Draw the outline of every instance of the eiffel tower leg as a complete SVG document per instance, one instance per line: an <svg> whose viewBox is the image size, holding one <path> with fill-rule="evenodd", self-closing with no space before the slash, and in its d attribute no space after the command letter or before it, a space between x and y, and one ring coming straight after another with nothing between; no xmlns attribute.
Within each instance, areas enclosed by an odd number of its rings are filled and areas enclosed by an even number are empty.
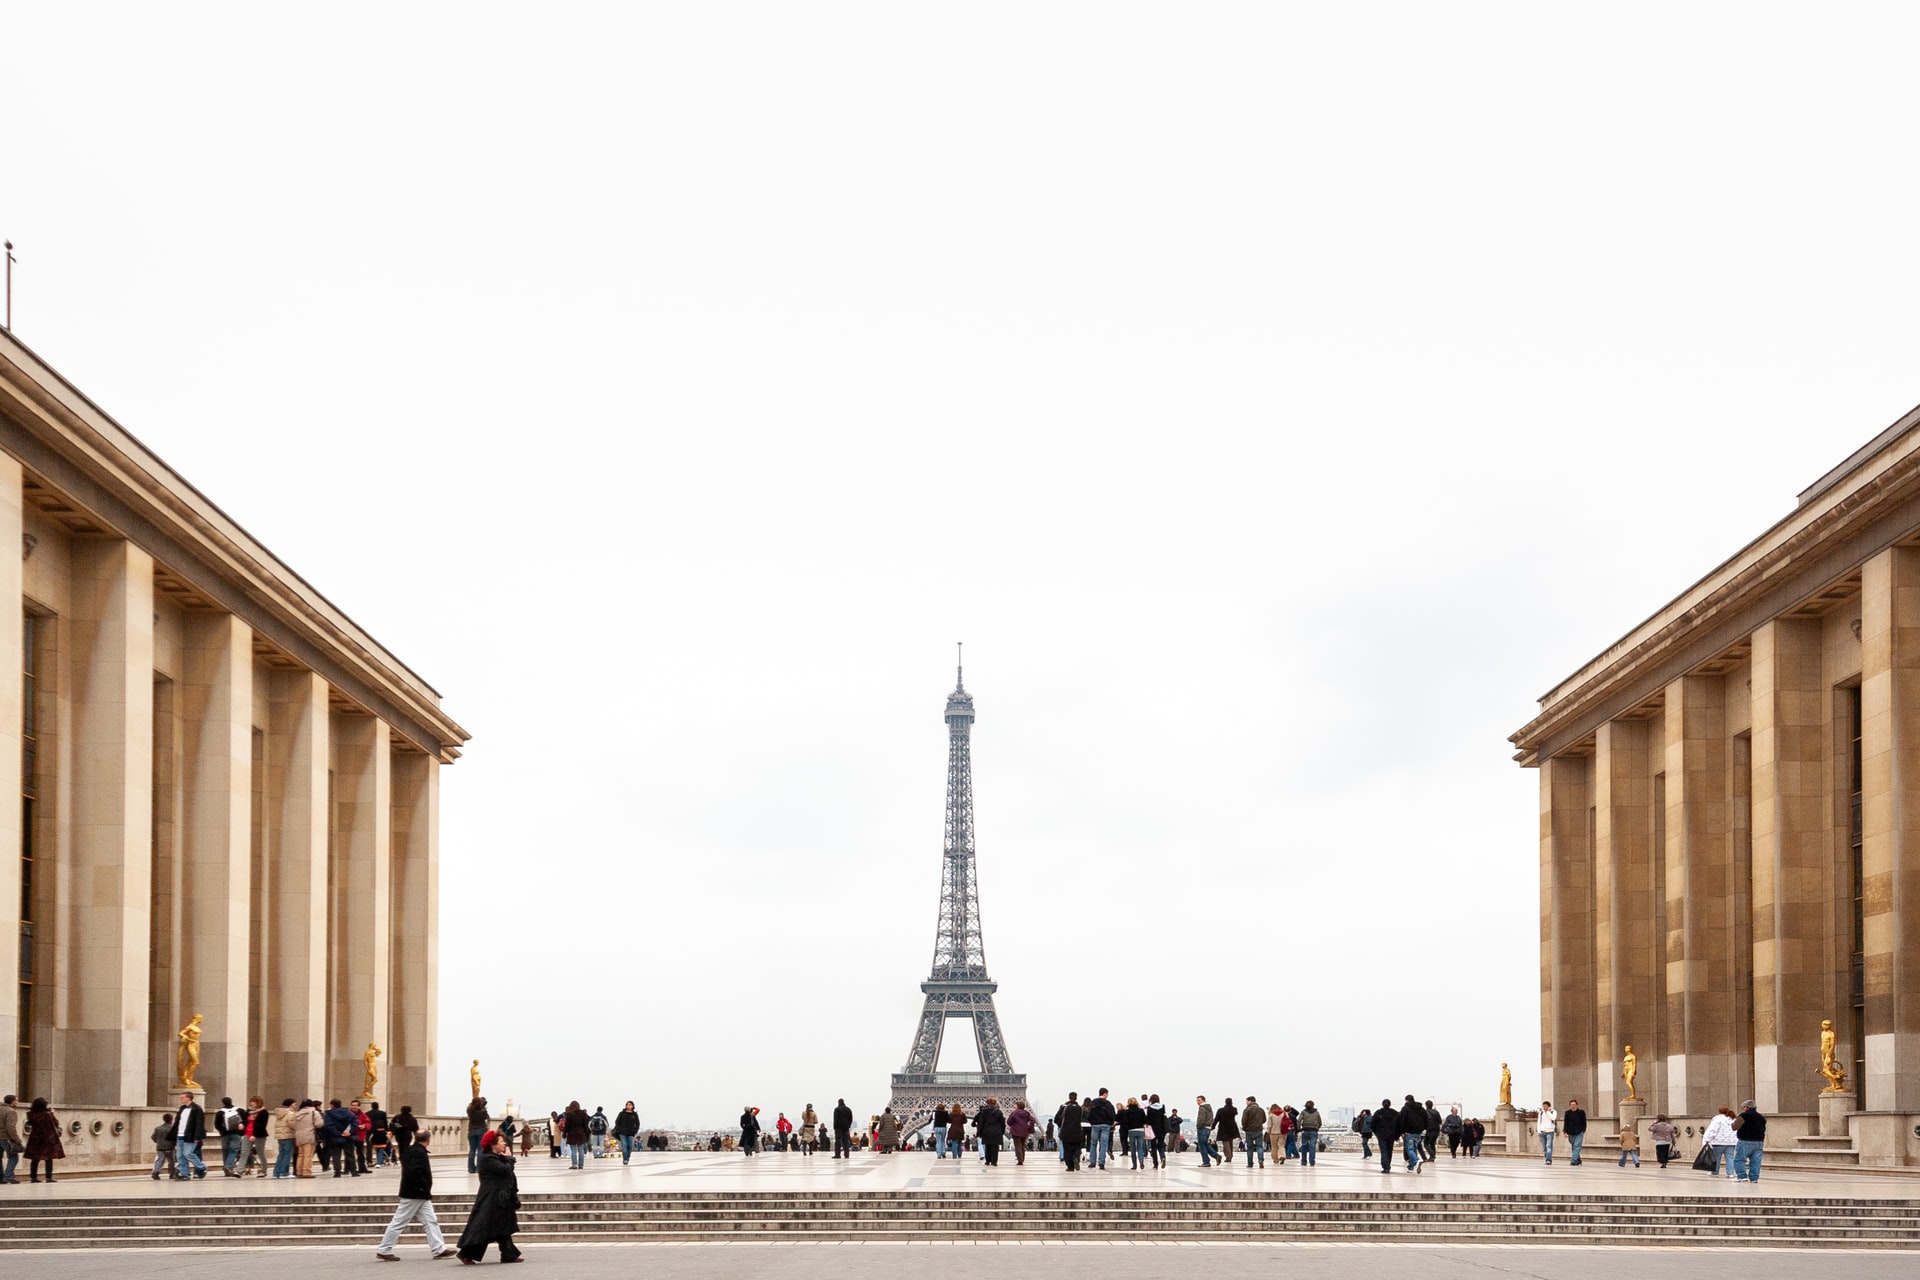
<svg viewBox="0 0 1920 1280"><path fill-rule="evenodd" d="M1003 1075L1011 1074L1011 1065L991 997L976 1001L972 1019L981 1068L986 1074Z"/></svg>
<svg viewBox="0 0 1920 1280"><path fill-rule="evenodd" d="M936 993L928 993L906 1069L911 1073L929 1073L935 1070L941 1048L947 1016L944 998Z"/></svg>

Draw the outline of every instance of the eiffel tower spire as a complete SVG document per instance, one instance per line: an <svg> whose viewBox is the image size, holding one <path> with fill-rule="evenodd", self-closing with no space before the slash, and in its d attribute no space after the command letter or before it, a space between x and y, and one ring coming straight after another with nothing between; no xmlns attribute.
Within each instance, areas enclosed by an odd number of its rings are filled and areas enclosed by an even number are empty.
<svg viewBox="0 0 1920 1280"><path fill-rule="evenodd" d="M910 1129L936 1104L958 1101L976 1108L987 1096L1024 1097L1027 1077L1013 1071L992 1000L998 985L989 978L984 952L976 871L970 731L975 720L973 696L965 690L963 665L957 664L955 689L948 697L944 716L949 732L949 755L940 901L933 960L928 980L920 985L926 999L905 1070L893 1076L893 1109ZM947 1021L958 1018L971 1020L981 1067L979 1074L936 1071Z"/></svg>

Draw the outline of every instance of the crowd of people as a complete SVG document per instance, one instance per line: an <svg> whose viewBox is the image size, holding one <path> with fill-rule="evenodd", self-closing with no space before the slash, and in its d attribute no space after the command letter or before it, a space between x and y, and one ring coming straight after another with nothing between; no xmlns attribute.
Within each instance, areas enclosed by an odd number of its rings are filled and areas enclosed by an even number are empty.
<svg viewBox="0 0 1920 1280"><path fill-rule="evenodd" d="M1760 1180L1767 1117L1759 1111L1755 1100L1748 1099L1737 1114L1730 1106L1721 1106L1705 1126L1693 1165L1696 1170L1738 1181L1756 1183ZM1564 1134L1571 1165L1581 1165L1588 1119L1577 1098L1569 1100L1566 1111L1556 1112L1550 1100L1543 1101L1533 1125L1546 1165L1553 1165L1557 1139ZM1668 1115L1660 1114L1646 1127L1659 1167L1665 1170L1678 1150L1678 1133ZM1630 1120L1620 1124L1618 1165L1624 1167L1629 1161L1639 1169L1641 1140L1637 1124Z"/></svg>

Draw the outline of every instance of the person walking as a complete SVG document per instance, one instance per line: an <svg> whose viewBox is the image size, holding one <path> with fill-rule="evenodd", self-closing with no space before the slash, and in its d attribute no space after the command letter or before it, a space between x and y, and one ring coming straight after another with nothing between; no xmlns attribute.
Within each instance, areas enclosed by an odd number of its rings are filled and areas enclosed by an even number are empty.
<svg viewBox="0 0 1920 1280"><path fill-rule="evenodd" d="M1731 1109L1723 1106L1710 1121L1703 1136L1703 1145L1711 1150L1712 1163L1707 1172L1717 1175L1724 1166L1730 1179L1734 1177L1732 1163L1738 1141L1733 1122L1735 1117Z"/></svg>
<svg viewBox="0 0 1920 1280"><path fill-rule="evenodd" d="M834 1135L833 1159L851 1158L851 1132L854 1120L853 1113L843 1098L839 1098L832 1116Z"/></svg>
<svg viewBox="0 0 1920 1280"><path fill-rule="evenodd" d="M948 1109L948 1126L946 1132L946 1145L955 1160L963 1158L966 1147L966 1135L968 1118L961 1104L956 1102Z"/></svg>
<svg viewBox="0 0 1920 1280"><path fill-rule="evenodd" d="M932 1117L930 1135L937 1159L944 1160L947 1155L947 1130L950 1120L950 1110L946 1103L936 1104Z"/></svg>
<svg viewBox="0 0 1920 1280"><path fill-rule="evenodd" d="M1373 1129L1372 1120L1373 1112L1371 1108L1363 1108L1351 1124L1352 1131L1362 1136L1363 1161L1372 1157L1372 1141Z"/></svg>
<svg viewBox="0 0 1920 1280"><path fill-rule="evenodd" d="M1736 1125L1736 1150L1734 1168L1736 1180L1757 1183L1760 1179L1764 1139L1767 1121L1765 1116L1759 1112L1755 1100L1745 1100Z"/></svg>
<svg viewBox="0 0 1920 1280"><path fill-rule="evenodd" d="M1165 1166L1170 1133L1168 1113L1158 1094L1150 1094L1145 1107L1147 1122L1147 1144L1153 1167L1159 1170Z"/></svg>
<svg viewBox="0 0 1920 1280"><path fill-rule="evenodd" d="M629 1164L639 1130L637 1111L634 1101L629 1100L613 1120L613 1133L621 1151L621 1161L623 1165Z"/></svg>
<svg viewBox="0 0 1920 1280"><path fill-rule="evenodd" d="M222 1166L223 1176L231 1178L237 1176L236 1167L241 1147L243 1113L234 1103L232 1097L223 1097L214 1119L215 1132L219 1135L222 1151Z"/></svg>
<svg viewBox="0 0 1920 1280"><path fill-rule="evenodd" d="M1619 1132L1620 1153L1618 1166L1623 1168L1630 1158L1637 1170L1640 1166L1640 1142L1637 1127L1633 1121L1629 1120L1621 1125Z"/></svg>
<svg viewBox="0 0 1920 1280"><path fill-rule="evenodd" d="M982 1145L985 1163L989 1167L997 1167L1001 1145L1007 1133L1008 1121L998 1104L997 1098L990 1096L976 1112L973 1122L975 1130Z"/></svg>
<svg viewBox="0 0 1920 1280"><path fill-rule="evenodd" d="M1128 1152L1132 1169L1139 1170L1147 1165L1145 1134L1147 1121L1146 1114L1137 1097L1129 1097L1125 1106L1117 1112L1116 1122L1122 1135L1123 1144Z"/></svg>
<svg viewBox="0 0 1920 1280"><path fill-rule="evenodd" d="M456 1251L447 1246L436 1216L432 1198L432 1172L430 1154L431 1131L421 1133L418 1141L401 1150L399 1161L400 1173L397 1208L376 1250L376 1257L383 1261L399 1261L394 1250L407 1223L418 1221L425 1232L430 1258L438 1259L454 1255Z"/></svg>
<svg viewBox="0 0 1920 1280"><path fill-rule="evenodd" d="M1296 1119L1298 1128L1300 1158L1304 1166L1316 1166L1320 1137L1323 1120L1312 1099L1308 1100Z"/></svg>
<svg viewBox="0 0 1920 1280"><path fill-rule="evenodd" d="M1062 1157L1068 1172L1077 1172L1079 1167L1080 1149L1085 1136L1085 1113L1078 1101L1076 1092L1070 1092L1067 1100L1057 1112L1055 1119Z"/></svg>
<svg viewBox="0 0 1920 1280"><path fill-rule="evenodd" d="M1196 1098L1195 1126L1195 1141L1201 1160L1201 1167L1206 1168L1213 1162L1218 1153L1214 1143L1214 1131L1215 1111L1202 1094Z"/></svg>
<svg viewBox="0 0 1920 1280"><path fill-rule="evenodd" d="M561 1126L563 1147L568 1157L570 1171L584 1169L590 1136L589 1117L577 1100L571 1100L563 1113Z"/></svg>
<svg viewBox="0 0 1920 1280"><path fill-rule="evenodd" d="M25 1121L26 1140L24 1146L30 1169L30 1183L40 1182L39 1167L43 1162L46 1167L46 1183L54 1183L54 1161L63 1158L65 1154L60 1135L60 1124L57 1114L51 1110L45 1098L37 1097L31 1102Z"/></svg>
<svg viewBox="0 0 1920 1280"><path fill-rule="evenodd" d="M1431 1098L1425 1102L1426 1122L1423 1133L1423 1157L1425 1161L1437 1160L1438 1142L1443 1123L1443 1119Z"/></svg>
<svg viewBox="0 0 1920 1280"><path fill-rule="evenodd" d="M151 1173L152 1180L160 1180L163 1168L172 1180L179 1180L179 1175L174 1167L176 1147L173 1131L174 1127L171 1117L163 1117L157 1124L150 1137L155 1149L155 1156Z"/></svg>
<svg viewBox="0 0 1920 1280"><path fill-rule="evenodd" d="M1538 1137L1546 1165L1552 1165L1555 1140L1558 1126L1558 1115L1553 1108L1550 1100L1544 1100L1535 1122L1535 1130Z"/></svg>
<svg viewBox="0 0 1920 1280"><path fill-rule="evenodd" d="M1475 1117L1468 1120L1463 1131L1463 1139L1471 1156L1476 1159L1480 1157L1485 1135L1485 1125Z"/></svg>
<svg viewBox="0 0 1920 1280"><path fill-rule="evenodd" d="M1446 1140L1451 1159L1457 1159L1465 1130L1465 1122L1457 1106L1452 1106L1441 1124L1441 1131Z"/></svg>
<svg viewBox="0 0 1920 1280"><path fill-rule="evenodd" d="M252 1096L243 1115L240 1158L239 1158L240 1176L246 1176L257 1162L259 1166L257 1177L268 1177L266 1153L271 1117L261 1097Z"/></svg>
<svg viewBox="0 0 1920 1280"><path fill-rule="evenodd" d="M1111 1146L1114 1125L1117 1119L1117 1111L1106 1088L1102 1088L1085 1109L1091 1143L1088 1166L1104 1170Z"/></svg>
<svg viewBox="0 0 1920 1280"><path fill-rule="evenodd" d="M477 1097L470 1102L466 1112L468 1123L468 1169L470 1173L477 1172L483 1137L490 1129L487 1098Z"/></svg>
<svg viewBox="0 0 1920 1280"><path fill-rule="evenodd" d="M519 1206L515 1160L503 1137L491 1130L482 1135L482 1153L479 1158L480 1186L466 1224L458 1241L457 1254L463 1264L472 1265L482 1260L489 1244L497 1244L501 1262L518 1262L523 1255L511 1238L518 1231L517 1212Z"/></svg>
<svg viewBox="0 0 1920 1280"><path fill-rule="evenodd" d="M1656 1158L1661 1169L1666 1169L1673 1153L1677 1131L1667 1115L1659 1114L1654 1122L1648 1126L1648 1135L1653 1141Z"/></svg>
<svg viewBox="0 0 1920 1280"><path fill-rule="evenodd" d="M1380 1108L1372 1112L1370 1119L1371 1133L1377 1144L1383 1173L1389 1175L1393 1171L1394 1143L1398 1128L1398 1115L1389 1098L1384 1098Z"/></svg>
<svg viewBox="0 0 1920 1280"><path fill-rule="evenodd" d="M1264 1168L1266 1163L1265 1130L1266 1113L1253 1097L1249 1096L1245 1104L1240 1121L1243 1141L1246 1151L1248 1168L1253 1168L1257 1155L1260 1167Z"/></svg>
<svg viewBox="0 0 1920 1280"><path fill-rule="evenodd" d="M818 1114L809 1101L804 1107L800 1123L800 1142L803 1155L808 1156L815 1154L818 1146L817 1137L820 1126Z"/></svg>
<svg viewBox="0 0 1920 1280"><path fill-rule="evenodd" d="M1220 1164L1223 1168L1231 1163L1234 1150L1234 1141L1240 1137L1238 1113L1234 1099L1229 1097L1225 1099L1221 1108L1215 1113L1214 1130Z"/></svg>
<svg viewBox="0 0 1920 1280"><path fill-rule="evenodd" d="M1038 1127L1038 1119L1028 1107L1024 1098L1016 1101L1013 1111L1007 1115L1007 1132L1012 1141L1017 1166L1023 1166L1027 1143Z"/></svg>
<svg viewBox="0 0 1920 1280"><path fill-rule="evenodd" d="M1576 1167L1582 1163L1582 1151L1587 1127L1588 1117L1577 1099L1570 1099L1568 1108L1561 1116L1561 1127L1567 1139L1571 1157L1571 1164Z"/></svg>
<svg viewBox="0 0 1920 1280"><path fill-rule="evenodd" d="M183 1091L179 1097L179 1106L176 1112L174 1133L177 1168L182 1180L190 1176L204 1179L206 1172L199 1148L207 1130L204 1109L195 1102L193 1092Z"/></svg>
<svg viewBox="0 0 1920 1280"><path fill-rule="evenodd" d="M884 1155L893 1153L898 1149L900 1138L900 1122L889 1106L884 1107L876 1125L875 1135L879 1149ZM960 1140L964 1144L964 1132ZM954 1114L958 1114L957 1107Z"/></svg>
<svg viewBox="0 0 1920 1280"><path fill-rule="evenodd" d="M17 1165L24 1148L24 1141L16 1095L9 1093L0 1102L0 1184L17 1184Z"/></svg>
<svg viewBox="0 0 1920 1280"><path fill-rule="evenodd" d="M1427 1108L1417 1101L1413 1094L1407 1094L1398 1116L1398 1127L1408 1171L1418 1173L1422 1170L1427 1123Z"/></svg>
<svg viewBox="0 0 1920 1280"><path fill-rule="evenodd" d="M1265 1142L1268 1150L1274 1152L1276 1164L1284 1163L1285 1157L1279 1153L1287 1150L1290 1138L1289 1117L1284 1105L1275 1102L1269 1109L1264 1121L1265 1133Z"/></svg>

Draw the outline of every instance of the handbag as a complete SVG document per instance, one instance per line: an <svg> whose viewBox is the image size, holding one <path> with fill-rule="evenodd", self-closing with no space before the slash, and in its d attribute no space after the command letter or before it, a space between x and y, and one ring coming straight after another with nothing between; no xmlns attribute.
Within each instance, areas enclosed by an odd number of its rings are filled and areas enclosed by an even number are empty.
<svg viewBox="0 0 1920 1280"><path fill-rule="evenodd" d="M1710 1173L1716 1170L1718 1161L1713 1147L1703 1143L1692 1163L1692 1169Z"/></svg>

